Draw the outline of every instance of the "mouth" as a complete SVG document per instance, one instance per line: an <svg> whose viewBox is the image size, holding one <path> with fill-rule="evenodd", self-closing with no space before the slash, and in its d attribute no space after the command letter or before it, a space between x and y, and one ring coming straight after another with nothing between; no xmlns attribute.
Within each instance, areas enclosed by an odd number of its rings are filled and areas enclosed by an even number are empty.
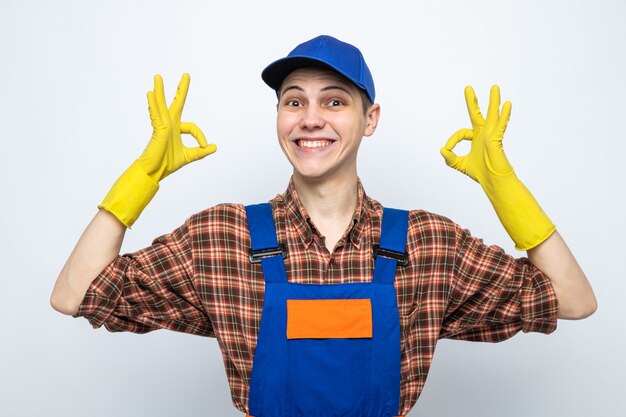
<svg viewBox="0 0 626 417"><path fill-rule="evenodd" d="M324 148L334 143L334 140L326 139L298 139L294 141L297 146L301 148L311 149L315 149Z"/></svg>

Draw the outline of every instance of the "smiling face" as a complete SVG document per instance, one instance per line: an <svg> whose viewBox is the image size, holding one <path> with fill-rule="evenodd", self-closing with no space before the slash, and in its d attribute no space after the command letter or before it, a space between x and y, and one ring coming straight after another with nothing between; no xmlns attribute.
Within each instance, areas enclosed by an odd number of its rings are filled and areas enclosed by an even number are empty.
<svg viewBox="0 0 626 417"><path fill-rule="evenodd" d="M360 89L332 70L313 68L303 68L294 71L287 76L281 86L278 105L277 130L280 146L293 167L295 181L317 182L356 179L356 158L362 137L372 135L376 128L380 111L379 104L374 104L364 111Z"/></svg>

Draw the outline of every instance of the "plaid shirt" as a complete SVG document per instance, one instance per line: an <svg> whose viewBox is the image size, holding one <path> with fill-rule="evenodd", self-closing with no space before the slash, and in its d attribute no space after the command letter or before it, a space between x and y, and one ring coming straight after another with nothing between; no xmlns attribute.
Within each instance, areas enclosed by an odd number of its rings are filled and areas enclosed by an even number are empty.
<svg viewBox="0 0 626 417"><path fill-rule="evenodd" d="M249 385L264 296L264 280L260 264L251 264L248 259L250 244L244 205L222 204L193 215L179 228L154 240L150 247L116 258L91 285L76 316L86 317L95 328L103 325L110 331L127 331L142 333L162 328L216 338L222 351L233 402L242 413L248 412ZM509 338L521 330L549 333L556 329L557 300L549 280L525 258L514 259L497 246L488 246L446 218L421 210L410 211L407 247L410 261L407 267L398 267L395 282L401 326L401 393L399 414L406 415L415 403L424 385L438 338L496 342ZM372 247L379 239L382 210L380 203L366 196L359 181L357 206L352 221L332 254L325 248L324 239L312 223L291 182L286 192L271 201L279 241L287 244L288 255L285 264L290 283L331 284L371 281L373 268Z"/></svg>

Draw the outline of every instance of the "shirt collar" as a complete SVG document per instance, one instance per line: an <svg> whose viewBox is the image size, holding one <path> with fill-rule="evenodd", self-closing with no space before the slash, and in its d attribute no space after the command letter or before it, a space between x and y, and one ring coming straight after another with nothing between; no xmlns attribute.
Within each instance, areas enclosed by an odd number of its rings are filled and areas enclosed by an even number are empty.
<svg viewBox="0 0 626 417"><path fill-rule="evenodd" d="M304 245L308 248L313 240L315 235L319 236L320 234L311 220L296 191L294 182L292 177L289 182L288 187L283 196L288 220L293 224ZM361 182L357 177L357 202L351 224L344 233L343 238L358 249L360 245L360 241L364 225L367 224L368 210L367 212L368 200Z"/></svg>

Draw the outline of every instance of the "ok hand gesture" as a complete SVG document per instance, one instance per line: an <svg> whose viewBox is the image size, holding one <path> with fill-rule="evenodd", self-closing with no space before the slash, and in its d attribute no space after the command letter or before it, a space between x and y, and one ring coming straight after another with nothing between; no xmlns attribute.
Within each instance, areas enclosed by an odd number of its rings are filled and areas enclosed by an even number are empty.
<svg viewBox="0 0 626 417"><path fill-rule="evenodd" d="M176 94L168 110L165 98L162 76L158 75L154 76L154 90L147 93L149 112L153 129L152 136L147 146L137 162L154 181L158 182L188 163L198 160L216 151L216 146L208 143L202 131L193 123L181 122L182 113L190 83L190 74L183 74ZM199 147L187 147L183 144L181 136L182 133L191 134L198 143Z"/></svg>
<svg viewBox="0 0 626 417"><path fill-rule="evenodd" d="M482 116L474 90L469 86L465 88L465 98L473 129L460 129L450 137L441 151L447 165L460 171L481 184L494 175L509 175L513 170L504 152L502 144L503 136L510 118L511 110L511 105L510 101L505 102L500 113L500 89L495 85L491 88L489 104L486 121ZM462 140L471 140L471 148L468 154L463 156L457 156L452 149Z"/></svg>

